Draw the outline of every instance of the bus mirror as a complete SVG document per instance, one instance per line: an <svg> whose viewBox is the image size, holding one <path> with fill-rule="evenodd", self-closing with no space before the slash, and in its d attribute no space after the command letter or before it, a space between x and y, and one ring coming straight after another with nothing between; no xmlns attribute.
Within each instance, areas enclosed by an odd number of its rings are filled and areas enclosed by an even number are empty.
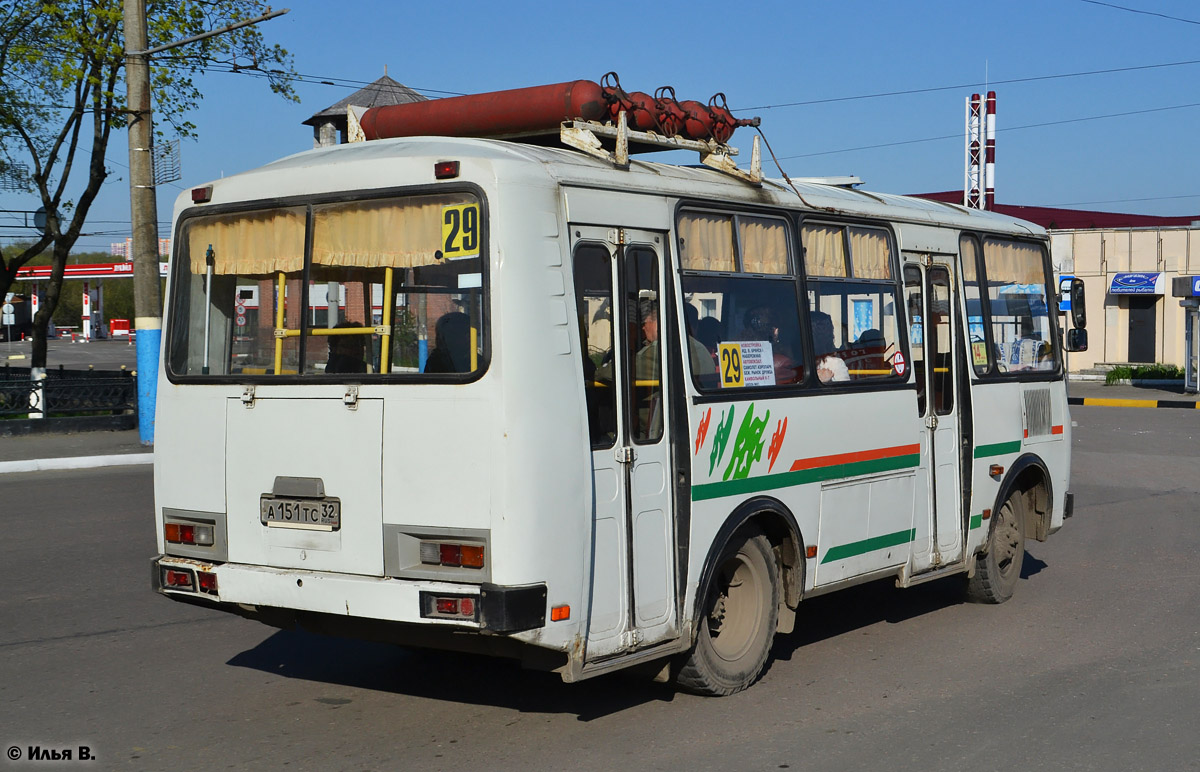
<svg viewBox="0 0 1200 772"><path fill-rule="evenodd" d="M1073 323L1073 327L1081 329L1086 328L1085 290L1083 281L1078 278L1072 278L1070 286L1070 292L1071 312ZM1069 349L1072 350L1086 350L1086 336L1084 336L1084 346L1080 349Z"/></svg>
<svg viewBox="0 0 1200 772"><path fill-rule="evenodd" d="M1086 329L1078 326L1067 331L1066 348L1068 352L1077 352L1086 351L1088 347L1088 338Z"/></svg>

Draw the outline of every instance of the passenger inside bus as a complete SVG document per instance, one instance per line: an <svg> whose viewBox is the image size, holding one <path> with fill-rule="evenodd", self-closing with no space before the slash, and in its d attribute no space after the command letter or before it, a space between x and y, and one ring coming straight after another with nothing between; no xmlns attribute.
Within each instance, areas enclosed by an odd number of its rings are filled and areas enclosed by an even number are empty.
<svg viewBox="0 0 1200 772"><path fill-rule="evenodd" d="M776 385L785 385L799 382L803 376L803 369L796 361L795 350L783 332L775 313L770 305L757 305L747 310L743 316L744 327L739 337L740 340L769 343L771 347L773 368L775 373Z"/></svg>
<svg viewBox="0 0 1200 772"><path fill-rule="evenodd" d="M719 345L723 338L721 323L716 317L710 316L699 319L696 325L694 336L709 352L715 364L717 362Z"/></svg>
<svg viewBox="0 0 1200 772"><path fill-rule="evenodd" d="M684 307L688 341L690 365L693 374L700 377L712 376L714 380L711 385L715 385L715 377L718 372L718 368L716 356L720 325L719 321L711 317L701 320L698 309L690 303L685 303ZM709 336L713 338L713 342L710 346L700 338L701 325L706 321L712 323L707 327ZM716 325L716 335L713 335L712 325Z"/></svg>
<svg viewBox="0 0 1200 772"><path fill-rule="evenodd" d="M822 383L849 381L850 377L846 363L835 352L834 327L831 315L820 311L811 311L812 330L814 342L814 353L817 359L817 375Z"/></svg>
<svg viewBox="0 0 1200 772"><path fill-rule="evenodd" d="M365 352L366 335L337 335L329 337L329 354L325 368L325 373L367 373L367 366L364 358ZM343 322L336 325L334 329L361 328L362 324L358 322Z"/></svg>
<svg viewBox="0 0 1200 772"><path fill-rule="evenodd" d="M424 373L463 373L471 371L470 340L470 317L465 313L456 311L445 314L438 319L435 329L435 349L429 356L424 369Z"/></svg>

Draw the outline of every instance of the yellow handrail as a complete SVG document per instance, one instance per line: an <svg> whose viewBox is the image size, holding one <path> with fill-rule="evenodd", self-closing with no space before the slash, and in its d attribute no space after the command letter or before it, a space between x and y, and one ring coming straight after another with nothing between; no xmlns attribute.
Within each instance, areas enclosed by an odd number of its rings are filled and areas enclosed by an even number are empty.
<svg viewBox="0 0 1200 772"><path fill-rule="evenodd" d="M392 326L392 319L391 315L392 305L395 299L392 292L393 282L393 267L385 267L383 305L383 312L382 325L385 331L381 338L381 349L380 372L386 374L390 372L390 333Z"/></svg>
<svg viewBox="0 0 1200 772"><path fill-rule="evenodd" d="M276 317L276 330L284 328L285 317L284 304L285 300L286 284L285 274L279 271L278 278L278 291ZM279 375L282 370L283 346L283 338L277 335L275 339L275 351L274 374Z"/></svg>

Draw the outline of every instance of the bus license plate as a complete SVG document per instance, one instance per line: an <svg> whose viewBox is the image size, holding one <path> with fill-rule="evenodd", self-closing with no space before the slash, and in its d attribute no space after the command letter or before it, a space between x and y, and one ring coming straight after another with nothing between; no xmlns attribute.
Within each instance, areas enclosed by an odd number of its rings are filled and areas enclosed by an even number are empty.
<svg viewBox="0 0 1200 772"><path fill-rule="evenodd" d="M260 500L260 520L265 526L315 530L332 531L340 529L340 500L332 498L320 499L309 499L263 496Z"/></svg>

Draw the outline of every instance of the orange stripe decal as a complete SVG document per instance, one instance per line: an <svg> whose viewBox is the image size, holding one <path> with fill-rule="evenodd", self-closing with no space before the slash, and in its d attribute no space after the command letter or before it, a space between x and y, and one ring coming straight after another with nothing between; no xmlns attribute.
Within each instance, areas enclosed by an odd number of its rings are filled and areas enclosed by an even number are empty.
<svg viewBox="0 0 1200 772"><path fill-rule="evenodd" d="M1051 426L1051 435L1062 435L1064 432L1064 426L1062 425Z"/></svg>
<svg viewBox="0 0 1200 772"><path fill-rule="evenodd" d="M890 458L916 454L920 452L920 444L912 444L903 446L823 456L797 460L791 465L790 472L827 467L842 464Z"/></svg>

